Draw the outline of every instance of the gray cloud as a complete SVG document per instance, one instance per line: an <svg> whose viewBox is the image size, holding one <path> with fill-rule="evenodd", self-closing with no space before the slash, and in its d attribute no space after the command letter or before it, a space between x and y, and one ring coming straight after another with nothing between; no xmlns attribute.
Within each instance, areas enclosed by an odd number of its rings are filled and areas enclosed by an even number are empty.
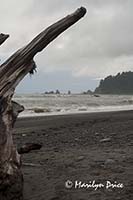
<svg viewBox="0 0 133 200"><path fill-rule="evenodd" d="M133 39L132 34L133 30L132 26L133 22L133 11L132 13L133 4L133 0L84 0L44 0L29 0L25 1L15 0L10 1L4 0L0 0L0 10L1 32L5 32L11 34L11 38L1 47L0 51L1 59L3 60L11 54L17 49L25 44L46 27L59 19L72 12L78 7L82 5L86 7L88 11L86 17L79 22L64 33L52 43L40 54L35 57L40 73L50 74L50 73L62 71L68 71L75 78L91 77L94 78L104 77L109 74L115 74L120 71L127 71L133 69Z"/></svg>

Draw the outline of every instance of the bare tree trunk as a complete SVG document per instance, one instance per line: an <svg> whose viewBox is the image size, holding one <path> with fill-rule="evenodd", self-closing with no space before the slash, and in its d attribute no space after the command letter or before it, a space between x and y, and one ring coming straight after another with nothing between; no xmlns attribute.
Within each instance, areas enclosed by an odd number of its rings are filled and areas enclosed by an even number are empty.
<svg viewBox="0 0 133 200"><path fill-rule="evenodd" d="M0 66L0 200L19 200L23 199L23 177L21 171L21 166L20 157L13 142L12 136L14 124L17 118L18 114L24 110L24 107L15 102L11 101L16 87L19 83L25 76L28 73L33 73L36 67L35 63L32 58L39 52L41 51L52 41L59 35L85 15L86 9L82 7L71 14L52 25L42 32L36 37L27 45L19 50L15 53L5 62ZM9 35L0 34L0 45L9 37Z"/></svg>

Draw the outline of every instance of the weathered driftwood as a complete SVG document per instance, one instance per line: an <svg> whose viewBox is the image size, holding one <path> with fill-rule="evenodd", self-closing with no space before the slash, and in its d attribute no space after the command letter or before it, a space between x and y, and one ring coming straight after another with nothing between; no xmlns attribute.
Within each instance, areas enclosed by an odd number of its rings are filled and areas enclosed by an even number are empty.
<svg viewBox="0 0 133 200"><path fill-rule="evenodd" d="M41 149L42 145L37 143L27 143L17 149L18 153L21 154L28 153L33 150L37 150Z"/></svg>
<svg viewBox="0 0 133 200"><path fill-rule="evenodd" d="M24 163L23 161L22 165L24 166L35 167L41 167L41 164L28 163Z"/></svg>
<svg viewBox="0 0 133 200"><path fill-rule="evenodd" d="M0 45L6 40L9 36L10 35L6 34L1 33L0 36Z"/></svg>
<svg viewBox="0 0 133 200"><path fill-rule="evenodd" d="M15 53L5 62L0 66L0 200L18 200L22 199L23 177L20 168L21 164L19 155L17 151L13 142L12 136L14 124L17 118L18 114L24 110L24 107L15 102L11 101L16 87L19 83L25 76L28 73L33 73L36 67L35 63L33 59L36 54L41 51L52 41L59 35L85 15L86 9L82 7L77 9L73 14L69 15L52 25L42 32L36 37L27 45L19 50ZM0 45L9 37L9 35L0 34Z"/></svg>

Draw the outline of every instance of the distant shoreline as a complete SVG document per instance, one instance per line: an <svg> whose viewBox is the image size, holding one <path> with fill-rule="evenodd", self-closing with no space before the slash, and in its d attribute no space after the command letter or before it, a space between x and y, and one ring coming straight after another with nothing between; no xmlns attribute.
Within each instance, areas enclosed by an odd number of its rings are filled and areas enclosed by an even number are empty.
<svg viewBox="0 0 133 200"><path fill-rule="evenodd" d="M72 112L46 112L38 113L26 114L22 112L19 116L19 118L23 118L27 117L27 118L31 117L46 116L55 116L70 115L86 114L96 113L100 113L115 112L130 111L132 111L133 109L133 105L126 105L122 107L116 106L115 106L111 108L110 106L106 106L107 108L105 109L104 107L104 111L102 108L98 110L98 108L95 110L90 110L90 111L88 110L84 111L84 110Z"/></svg>
<svg viewBox="0 0 133 200"><path fill-rule="evenodd" d="M124 110L113 110L107 111L109 110L105 111L101 111L97 112L98 111L92 112L87 112L89 111L83 112L85 111L80 112L66 113L62 113L58 114L60 113L56 114L52 113L48 114L48 113L43 114L43 113L31 115L23 115L21 116L20 114L18 118L21 119L26 118L30 119L29 118L33 119L31 118L38 118L43 117L41 118L46 117L54 117L58 116L56 117L60 116L58 117L62 116L66 116L70 117L68 116L84 115L99 114L97 115L107 113L111 114L112 113L117 113L121 112L119 113L126 112L133 112L133 109L129 109Z"/></svg>

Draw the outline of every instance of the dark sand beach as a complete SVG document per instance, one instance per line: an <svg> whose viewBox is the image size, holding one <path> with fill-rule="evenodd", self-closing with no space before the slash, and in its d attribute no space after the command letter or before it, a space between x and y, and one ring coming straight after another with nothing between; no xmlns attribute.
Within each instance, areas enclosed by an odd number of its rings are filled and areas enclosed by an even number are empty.
<svg viewBox="0 0 133 200"><path fill-rule="evenodd" d="M33 117L31 118L22 118L17 120L14 136L16 143L19 147L28 142L41 143L43 147L39 150L35 150L29 153L21 155L23 164L22 168L24 176L24 200L102 200L129 200L133 199L132 193L133 191L133 166L132 145L133 123L133 111L124 111L122 112L94 113L88 114L78 114L59 116ZM81 182L90 185L90 187L78 187L74 184ZM107 190L106 185L108 180L111 184L117 183L117 188L113 188L110 185ZM100 184L104 185L96 190L94 184ZM118 183L124 184L122 188L118 187ZM72 182L67 182L66 187L64 183L68 180ZM93 182L93 187L91 184Z"/></svg>

